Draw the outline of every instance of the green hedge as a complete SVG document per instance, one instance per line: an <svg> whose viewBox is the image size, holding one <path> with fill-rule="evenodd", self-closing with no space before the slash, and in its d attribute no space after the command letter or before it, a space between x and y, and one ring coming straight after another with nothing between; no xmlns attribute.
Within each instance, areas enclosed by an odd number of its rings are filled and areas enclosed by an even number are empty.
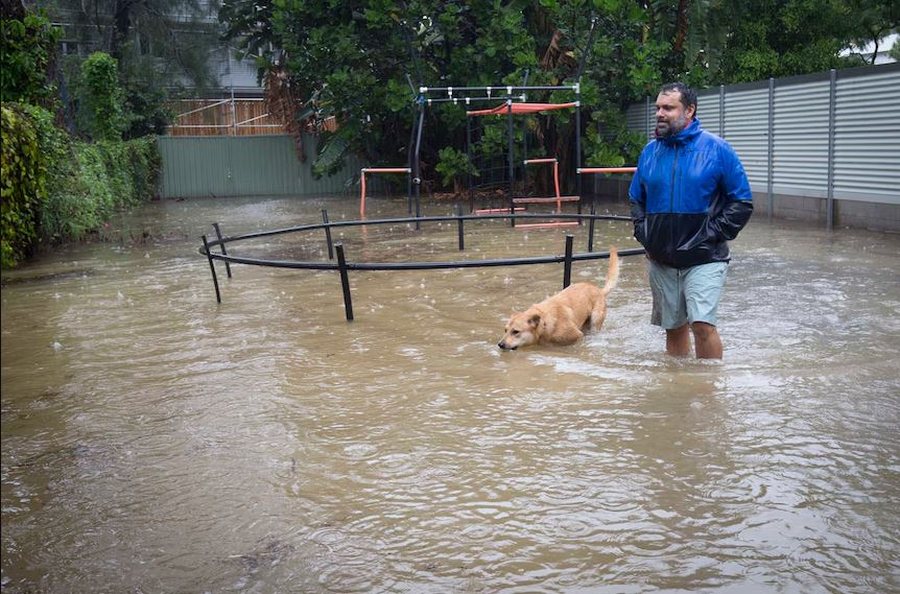
<svg viewBox="0 0 900 594"><path fill-rule="evenodd" d="M35 125L30 117L20 109L3 105L0 109L0 126L2 130L2 150L0 154L0 266L5 268L14 266L32 252L37 236L37 225L40 209L46 195L45 186L47 164L42 154Z"/></svg>
<svg viewBox="0 0 900 594"><path fill-rule="evenodd" d="M13 267L35 251L40 244L52 244L82 239L99 230L114 212L154 198L161 164L155 137L146 137L123 142L109 141L90 143L76 141L54 124L51 113L38 107L15 104L3 104L2 221L2 267Z"/></svg>

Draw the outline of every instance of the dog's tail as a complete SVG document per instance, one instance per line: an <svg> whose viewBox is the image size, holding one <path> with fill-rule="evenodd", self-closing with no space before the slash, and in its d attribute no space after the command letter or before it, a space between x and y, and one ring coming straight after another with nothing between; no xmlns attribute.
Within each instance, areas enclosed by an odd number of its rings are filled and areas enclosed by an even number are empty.
<svg viewBox="0 0 900 594"><path fill-rule="evenodd" d="M605 284L602 290L604 294L608 294L616 286L619 275L619 260L616 246L611 246L609 252L609 267L607 273Z"/></svg>

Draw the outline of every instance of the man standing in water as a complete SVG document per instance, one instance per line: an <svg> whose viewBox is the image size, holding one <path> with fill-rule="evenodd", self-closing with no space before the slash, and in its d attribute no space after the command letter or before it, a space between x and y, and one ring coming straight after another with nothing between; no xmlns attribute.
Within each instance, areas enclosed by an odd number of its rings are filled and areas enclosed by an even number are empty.
<svg viewBox="0 0 900 594"><path fill-rule="evenodd" d="M725 282L729 258L728 240L734 239L749 220L753 207L749 182L738 156L726 141L704 130L696 117L697 103L696 93L684 83L676 82L662 86L656 101L656 138L642 150L629 191L635 238L644 246L648 260L652 302L651 323L666 329L666 351L672 356L690 355L692 333L697 358L722 359L723 347L716 326L717 308Z"/></svg>

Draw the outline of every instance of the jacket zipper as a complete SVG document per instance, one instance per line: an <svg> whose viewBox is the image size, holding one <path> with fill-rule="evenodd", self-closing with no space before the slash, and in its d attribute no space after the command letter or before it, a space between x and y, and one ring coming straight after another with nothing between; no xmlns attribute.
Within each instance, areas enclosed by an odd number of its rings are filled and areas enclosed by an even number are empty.
<svg viewBox="0 0 900 594"><path fill-rule="evenodd" d="M674 197L676 189L676 176L677 168L678 150L678 146L676 143L674 151L671 179L670 204L670 208L669 213L674 215Z"/></svg>
<svg viewBox="0 0 900 594"><path fill-rule="evenodd" d="M678 156L679 148L678 144L675 144L675 148L673 160L671 182L670 203L670 207L669 211L670 215L674 215L674 201L676 189ZM670 219L670 224L668 230L670 235L668 243L669 244L668 255L670 258L674 259L674 254L676 250L674 243L675 236L673 226Z"/></svg>

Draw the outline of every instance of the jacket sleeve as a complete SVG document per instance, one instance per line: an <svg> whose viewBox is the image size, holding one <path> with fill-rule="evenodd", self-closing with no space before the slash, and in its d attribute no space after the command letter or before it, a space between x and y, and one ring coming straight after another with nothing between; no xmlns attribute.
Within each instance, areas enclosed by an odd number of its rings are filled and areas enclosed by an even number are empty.
<svg viewBox="0 0 900 594"><path fill-rule="evenodd" d="M748 222L753 211L753 200L748 178L738 156L730 146L726 145L723 149L723 173L720 187L724 200L724 205L720 212L710 223L716 233L726 240L733 240Z"/></svg>
<svg viewBox="0 0 900 594"><path fill-rule="evenodd" d="M629 189L629 199L631 207L631 217L634 227L633 236L641 245L645 245L645 221L646 215L645 211L646 195L644 186L641 182L641 165L643 158L639 159L637 168L631 182Z"/></svg>

